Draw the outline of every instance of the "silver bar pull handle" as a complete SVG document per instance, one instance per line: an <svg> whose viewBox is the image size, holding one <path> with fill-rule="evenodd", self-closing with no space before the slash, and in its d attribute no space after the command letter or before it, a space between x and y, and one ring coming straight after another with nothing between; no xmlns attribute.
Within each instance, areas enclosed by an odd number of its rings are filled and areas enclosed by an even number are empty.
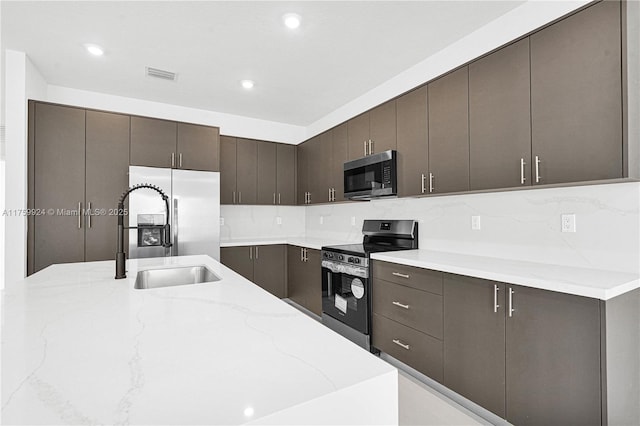
<svg viewBox="0 0 640 426"><path fill-rule="evenodd" d="M255 249L255 259L258 260L259 256L259 246L256 246Z"/></svg>
<svg viewBox="0 0 640 426"><path fill-rule="evenodd" d="M434 177L433 173L429 173L429 193L431 193L434 191L434 187L433 180L434 182Z"/></svg>
<svg viewBox="0 0 640 426"><path fill-rule="evenodd" d="M173 256L179 256L178 248L179 250L179 239L178 241L179 235L179 211L178 198L174 198L173 203L174 201L174 209L172 222L173 240L170 249Z"/></svg>
<svg viewBox="0 0 640 426"><path fill-rule="evenodd" d="M91 228L91 202L88 202L87 205L88 205L86 215L87 213L87 227L90 228Z"/></svg>
<svg viewBox="0 0 640 426"><path fill-rule="evenodd" d="M253 251L253 247L249 246L249 256L250 260L253 260L253 254L252 256Z"/></svg>
<svg viewBox="0 0 640 426"><path fill-rule="evenodd" d="M496 313L498 312L498 308L500 307L498 303L498 293L499 289L498 285L494 284L494 313Z"/></svg>
<svg viewBox="0 0 640 426"><path fill-rule="evenodd" d="M332 192L330 187L328 190L328 200L329 202L332 201Z"/></svg>
<svg viewBox="0 0 640 426"><path fill-rule="evenodd" d="M368 152L369 150L369 155L372 155L373 153L373 141L371 140L369 140L369 147Z"/></svg>
<svg viewBox="0 0 640 426"><path fill-rule="evenodd" d="M407 350L410 350L410 345L402 343L401 341L397 339L393 339L392 341L397 345Z"/></svg>
<svg viewBox="0 0 640 426"><path fill-rule="evenodd" d="M276 194L274 191L273 196L273 204L276 205Z"/></svg>
<svg viewBox="0 0 640 426"><path fill-rule="evenodd" d="M302 247L300 250L301 257L300 258L301 262L305 261L304 260L304 250Z"/></svg>
<svg viewBox="0 0 640 426"><path fill-rule="evenodd" d="M175 153L172 152L171 155L171 168L174 168L175 166Z"/></svg>
<svg viewBox="0 0 640 426"><path fill-rule="evenodd" d="M510 287L509 290L508 302L509 306L508 311L509 309L509 317L512 317L515 310L513 307L513 296L514 292L513 288Z"/></svg>
<svg viewBox="0 0 640 426"><path fill-rule="evenodd" d="M308 255L307 248L304 248L304 261L307 262L308 260Z"/></svg>
<svg viewBox="0 0 640 426"><path fill-rule="evenodd" d="M524 160L524 158L521 158L520 163L520 172L521 170L520 182L523 186L524 185L526 181L525 172L525 167L526 163Z"/></svg>
<svg viewBox="0 0 640 426"><path fill-rule="evenodd" d="M410 276L409 274L405 274L398 272L392 272L392 275L399 277L408 279Z"/></svg>
<svg viewBox="0 0 640 426"><path fill-rule="evenodd" d="M367 140L363 141L364 147L364 156L367 156L367 141L365 141Z"/></svg>
<svg viewBox="0 0 640 426"><path fill-rule="evenodd" d="M238 191L238 204L242 204L241 197L241 191Z"/></svg>
<svg viewBox="0 0 640 426"><path fill-rule="evenodd" d="M426 177L424 173L422 174L421 175L421 193L423 193L424 194L426 189L425 186L425 179Z"/></svg>
<svg viewBox="0 0 640 426"><path fill-rule="evenodd" d="M281 193L278 193L278 204L281 204Z"/></svg>
<svg viewBox="0 0 640 426"><path fill-rule="evenodd" d="M539 183L541 178L539 168L541 161L538 156L535 156L535 167L536 183Z"/></svg>
<svg viewBox="0 0 640 426"><path fill-rule="evenodd" d="M233 204L236 204L236 191L233 191Z"/></svg>
<svg viewBox="0 0 640 426"><path fill-rule="evenodd" d="M179 153L179 168L182 168L183 167L182 162L182 153Z"/></svg>
<svg viewBox="0 0 640 426"><path fill-rule="evenodd" d="M79 202L78 205L78 229L81 229L82 225L81 219L82 203L83 202Z"/></svg>
<svg viewBox="0 0 640 426"><path fill-rule="evenodd" d="M393 301L392 304L394 305L408 310L411 307L407 304L403 304L397 301Z"/></svg>

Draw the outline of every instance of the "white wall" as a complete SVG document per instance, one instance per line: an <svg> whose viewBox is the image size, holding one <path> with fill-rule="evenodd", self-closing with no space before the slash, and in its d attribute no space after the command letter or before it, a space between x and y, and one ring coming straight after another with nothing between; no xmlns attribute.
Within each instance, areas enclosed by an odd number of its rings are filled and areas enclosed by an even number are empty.
<svg viewBox="0 0 640 426"><path fill-rule="evenodd" d="M363 219L419 219L419 248L453 252L600 269L625 271L640 273L640 182L624 183L562 188L534 189L503 192L418 198L382 199L369 202L335 204L306 207L306 235L348 241L360 239ZM561 214L576 214L577 233L564 233L560 232ZM471 230L471 218L474 214L481 217L481 231ZM355 216L355 226L350 223Z"/></svg>
<svg viewBox="0 0 640 426"><path fill-rule="evenodd" d="M27 126L28 99L43 96L46 92L46 83L38 71L23 52L7 50L5 56L5 105L6 145L6 179L5 209L9 210L18 209L26 209L27 203ZM5 268L2 275L7 283L24 277L26 273L26 234L27 228L26 217L22 215L5 217Z"/></svg>

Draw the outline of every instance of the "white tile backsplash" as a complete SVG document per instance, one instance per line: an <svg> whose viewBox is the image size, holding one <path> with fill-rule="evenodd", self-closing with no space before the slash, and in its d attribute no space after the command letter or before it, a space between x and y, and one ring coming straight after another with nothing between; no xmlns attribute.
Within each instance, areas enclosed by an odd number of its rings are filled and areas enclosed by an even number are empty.
<svg viewBox="0 0 640 426"><path fill-rule="evenodd" d="M360 239L363 219L419 219L420 248L533 261L538 262L634 272L640 272L640 182L622 183L561 188L551 188L476 194L452 195L439 197L383 199L368 202L333 204L306 207L306 236L313 238L325 237L345 241L356 241ZM577 233L561 233L561 214L576 214ZM481 216L481 230L471 230L471 216ZM356 224L352 225L354 215Z"/></svg>
<svg viewBox="0 0 640 426"><path fill-rule="evenodd" d="M305 236L305 214L304 207L292 206L267 206L245 205L220 205L221 223L221 241L233 239L264 238L295 236Z"/></svg>

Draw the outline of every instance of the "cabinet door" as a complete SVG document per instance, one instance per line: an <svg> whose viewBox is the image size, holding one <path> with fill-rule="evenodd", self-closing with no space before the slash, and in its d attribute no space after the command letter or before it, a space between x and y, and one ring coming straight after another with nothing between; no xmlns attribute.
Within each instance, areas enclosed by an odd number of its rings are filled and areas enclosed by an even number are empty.
<svg viewBox="0 0 640 426"><path fill-rule="evenodd" d="M237 200L237 204L256 204L257 200L257 141L248 139L237 138L237 165L236 178Z"/></svg>
<svg viewBox="0 0 640 426"><path fill-rule="evenodd" d="M602 1L530 36L531 55L532 156L539 158L540 184L616 178L622 177L621 51L620 22L620 1Z"/></svg>
<svg viewBox="0 0 640 426"><path fill-rule="evenodd" d="M505 414L505 288L504 284L473 278L446 274L444 280L444 385L503 418ZM494 310L494 304L499 305Z"/></svg>
<svg viewBox="0 0 640 426"><path fill-rule="evenodd" d="M236 149L236 138L227 136L221 136L220 139L220 201L221 204L236 204L237 200L236 187L237 156Z"/></svg>
<svg viewBox="0 0 640 426"><path fill-rule="evenodd" d="M348 156L349 160L357 159L367 155L367 148L370 137L370 116L368 112L351 119L347 122L348 128Z"/></svg>
<svg viewBox="0 0 640 426"><path fill-rule="evenodd" d="M428 168L428 138L427 109L427 88L424 86L406 94L397 99L397 136L398 196L405 196L418 195L427 192Z"/></svg>
<svg viewBox="0 0 640 426"><path fill-rule="evenodd" d="M80 214L84 208L85 184L85 110L55 105L35 103L34 144L34 177L34 208L45 210L53 209L54 214L39 215L34 217L34 229L29 231L34 233L34 273L54 263L80 262L84 260L84 232L85 220Z"/></svg>
<svg viewBox="0 0 640 426"><path fill-rule="evenodd" d="M308 141L296 146L296 155L297 167L296 176L297 204L302 205L306 204L306 194L309 190L308 181L309 183L308 176L309 146L309 141Z"/></svg>
<svg viewBox="0 0 640 426"><path fill-rule="evenodd" d="M327 181L328 151L331 146L326 144L327 138L326 132L311 139L308 143L308 156L307 160L308 174L308 190L310 193L310 203L316 204L328 202L328 186Z"/></svg>
<svg viewBox="0 0 640 426"><path fill-rule="evenodd" d="M219 128L185 123L177 123L177 167L183 169L207 171L220 171L219 158Z"/></svg>
<svg viewBox="0 0 640 426"><path fill-rule="evenodd" d="M428 115L429 137L429 170L433 177L433 193L439 193L465 191L469 189L469 144L468 121L468 67L464 67L434 81L428 85Z"/></svg>
<svg viewBox="0 0 640 426"><path fill-rule="evenodd" d="M131 121L130 160L131 165L158 167L164 167L168 168L176 166L176 146L177 126L176 122L150 118L132 116Z"/></svg>
<svg viewBox="0 0 640 426"><path fill-rule="evenodd" d="M511 424L524 425L560 424L565 425L601 425L600 326L600 305L598 300L549 291L516 286L507 286L507 299L509 290L513 290L512 300L513 316L506 315L506 418ZM507 311L511 307L507 300Z"/></svg>
<svg viewBox="0 0 640 426"><path fill-rule="evenodd" d="M396 100L391 100L373 109L369 112L370 120L370 134L371 144L369 154L378 153L396 149Z"/></svg>
<svg viewBox="0 0 640 426"><path fill-rule="evenodd" d="M292 145L280 143L276 145L276 162L277 166L276 177L277 204L286 205L295 205L296 189L295 171L296 165L296 146Z"/></svg>
<svg viewBox="0 0 640 426"><path fill-rule="evenodd" d="M254 247L254 258L253 281L258 285L272 294L280 298L286 297L285 286L286 282L285 267L285 245L262 245Z"/></svg>
<svg viewBox="0 0 640 426"><path fill-rule="evenodd" d="M302 248L297 246L289 245L287 247L287 292L288 298L302 306L306 306L307 295L305 291L305 270L302 252Z"/></svg>
<svg viewBox="0 0 640 426"><path fill-rule="evenodd" d="M334 189L334 201L344 201L344 164L348 159L348 125L344 123L332 129L331 130L331 154L329 168L329 186Z"/></svg>
<svg viewBox="0 0 640 426"><path fill-rule="evenodd" d="M116 252L117 226L117 216L109 214L109 210L117 208L117 203L122 194L128 189L129 147L130 117L125 115L94 111L86 111L86 208L91 210L85 218L85 261L113 260ZM129 243L125 241L125 248ZM125 238L129 237L126 232ZM100 214L89 214L95 212Z"/></svg>
<svg viewBox="0 0 640 426"><path fill-rule="evenodd" d="M306 297L306 303L305 307L315 314L320 316L322 313L322 292L321 261L320 250L306 249L306 260L304 263L304 281Z"/></svg>
<svg viewBox="0 0 640 426"><path fill-rule="evenodd" d="M469 65L469 106L470 186L471 190L489 189L530 185L531 155L529 39L525 38L485 57Z"/></svg>
<svg viewBox="0 0 640 426"><path fill-rule="evenodd" d="M257 184L256 196L257 204L268 205L275 205L277 202L276 175L277 162L276 145L275 143L260 141L256 142L257 150L257 177L256 186Z"/></svg>
<svg viewBox="0 0 640 426"><path fill-rule="evenodd" d="M236 247L223 247L220 249L221 263L251 281L254 280L253 247L254 246L240 246Z"/></svg>

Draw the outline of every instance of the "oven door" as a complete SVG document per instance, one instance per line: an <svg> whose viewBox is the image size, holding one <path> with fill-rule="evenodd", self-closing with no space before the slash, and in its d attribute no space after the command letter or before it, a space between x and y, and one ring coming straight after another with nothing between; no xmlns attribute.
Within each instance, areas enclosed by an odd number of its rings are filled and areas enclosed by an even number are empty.
<svg viewBox="0 0 640 426"><path fill-rule="evenodd" d="M335 262L322 260L322 312L364 334L369 334L369 281L367 268L346 265Z"/></svg>

